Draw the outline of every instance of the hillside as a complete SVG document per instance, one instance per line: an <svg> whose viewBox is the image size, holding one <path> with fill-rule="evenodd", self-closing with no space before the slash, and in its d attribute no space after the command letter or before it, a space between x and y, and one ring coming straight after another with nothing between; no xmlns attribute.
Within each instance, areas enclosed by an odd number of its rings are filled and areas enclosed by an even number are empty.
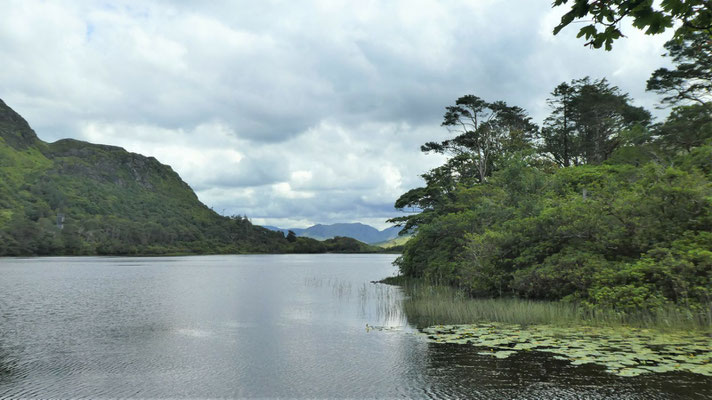
<svg viewBox="0 0 712 400"><path fill-rule="evenodd" d="M398 227L391 227L381 231L371 226L360 223L335 223L337 224L326 225L318 224L305 229L295 228L284 229L271 226L265 226L265 228L286 233L290 230L300 237L307 237L319 240L324 240L336 237L346 237L353 238L368 244L374 244L388 241L398 237L398 232L402 229Z"/></svg>
<svg viewBox="0 0 712 400"><path fill-rule="evenodd" d="M289 246L282 234L253 225L246 219L240 217L230 218L221 216L200 202L191 188L168 166L151 157L128 152L121 148L66 139L51 143L41 141L22 117L0 100L0 255L99 254L231 253L250 252L282 252Z"/></svg>
<svg viewBox="0 0 712 400"><path fill-rule="evenodd" d="M339 236L321 241L307 237L298 237L288 238L291 245L290 251L296 253L378 253L385 252L383 248L367 244L352 238Z"/></svg>
<svg viewBox="0 0 712 400"><path fill-rule="evenodd" d="M412 235L405 235L403 236L399 236L395 238L391 239L387 241L376 243L373 245L386 249L401 249L412 237Z"/></svg>

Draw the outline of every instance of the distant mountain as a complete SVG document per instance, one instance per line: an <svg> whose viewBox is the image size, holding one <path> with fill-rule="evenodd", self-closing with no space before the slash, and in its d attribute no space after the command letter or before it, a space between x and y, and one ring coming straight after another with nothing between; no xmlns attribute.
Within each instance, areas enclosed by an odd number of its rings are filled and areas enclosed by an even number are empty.
<svg viewBox="0 0 712 400"><path fill-rule="evenodd" d="M289 230L293 231L297 236L313 238L313 239L322 240L330 239L338 236L353 238L365 243L371 244L385 242L397 238L401 227L391 227L381 231L371 226L360 223L337 223L329 225L318 224L305 229L303 228L290 228L288 229L271 226L263 226L266 228L275 231L283 232L286 235Z"/></svg>

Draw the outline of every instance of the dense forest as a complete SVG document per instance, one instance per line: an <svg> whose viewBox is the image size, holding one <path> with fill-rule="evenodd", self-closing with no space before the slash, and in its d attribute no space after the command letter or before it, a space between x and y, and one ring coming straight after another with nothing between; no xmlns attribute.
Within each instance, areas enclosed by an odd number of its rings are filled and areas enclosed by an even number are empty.
<svg viewBox="0 0 712 400"><path fill-rule="evenodd" d="M276 253L375 252L381 250L350 238L337 238L324 242L308 238L287 237L283 234L254 225L244 216L225 217L218 214L200 202L191 188L168 166L161 164L154 158L128 152L121 148L66 139L51 143L40 140L24 119L0 100L0 256L37 255L88 255L95 254L118 255L198 254L264 252Z"/></svg>
<svg viewBox="0 0 712 400"><path fill-rule="evenodd" d="M420 150L448 155L447 162L423 175L425 186L409 190L396 201L396 209L417 211L390 220L414 234L397 263L403 275L458 287L475 296L514 296L531 299L567 300L593 308L610 308L623 312L675 305L707 313L712 303L712 36L705 30L689 30L664 46L675 68L658 68L647 81L647 90L661 95L661 107L672 107L664 122L654 123L650 112L634 105L631 97L605 79L584 78L562 83L553 89L548 99L550 114L538 127L523 109L500 101L490 102L473 95L462 96L446 110L442 124L453 134L449 141L425 143Z"/></svg>

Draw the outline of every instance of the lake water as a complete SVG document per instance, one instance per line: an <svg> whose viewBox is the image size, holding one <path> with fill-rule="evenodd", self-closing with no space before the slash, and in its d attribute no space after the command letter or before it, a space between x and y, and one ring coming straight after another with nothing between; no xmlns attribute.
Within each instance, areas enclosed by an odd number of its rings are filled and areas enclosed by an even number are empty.
<svg viewBox="0 0 712 400"><path fill-rule="evenodd" d="M88 257L0 259L0 398L118 398L233 398L237 397L402 398L595 398L629 399L712 398L712 383L709 378L687 373L650 374L631 378L613 376L597 366L573 366L546 353L527 352L501 360L482 355L473 346L429 343L409 323L398 307L402 294L397 287L369 283L394 274L393 255L253 255L143 258Z"/></svg>

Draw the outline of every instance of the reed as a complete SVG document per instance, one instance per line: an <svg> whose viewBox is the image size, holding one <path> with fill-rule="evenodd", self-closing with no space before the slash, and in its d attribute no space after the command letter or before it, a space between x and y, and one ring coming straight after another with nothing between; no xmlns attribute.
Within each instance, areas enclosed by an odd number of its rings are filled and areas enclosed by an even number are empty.
<svg viewBox="0 0 712 400"><path fill-rule="evenodd" d="M655 329L664 331L691 330L712 331L712 304L708 305L704 311L697 311L671 306L652 311L643 311L636 313L624 313L613 310L592 309L568 302L558 301L539 301L516 298L471 298L463 291L447 286L430 285L421 281L400 279L399 283L405 294L401 306L409 321L421 327L433 325L450 324L468 324L482 322L495 322L528 325L546 324L564 326L626 326Z"/></svg>

